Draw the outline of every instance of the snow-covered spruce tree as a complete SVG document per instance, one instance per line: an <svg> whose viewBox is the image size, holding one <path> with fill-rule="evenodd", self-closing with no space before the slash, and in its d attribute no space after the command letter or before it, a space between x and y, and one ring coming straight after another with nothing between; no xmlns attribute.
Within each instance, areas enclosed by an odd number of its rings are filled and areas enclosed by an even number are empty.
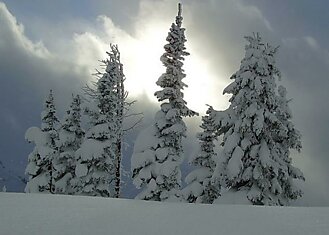
<svg viewBox="0 0 329 235"><path fill-rule="evenodd" d="M55 188L54 185L54 169L53 165L54 159L57 159L58 155L58 148L56 144L58 139L57 126L59 122L56 116L56 108L55 108L53 95L51 89L48 97L45 102L45 110L42 112L41 117L42 122L41 125L41 129L37 127L32 127L27 130L25 137L29 142L35 142L35 148L30 154L28 158L28 164L26 168L26 173L29 177L25 190L25 192L30 193L42 192L47 193L54 193Z"/></svg>
<svg viewBox="0 0 329 235"><path fill-rule="evenodd" d="M304 179L303 175L300 170L292 166L291 158L289 156L289 149L301 150L300 134L291 122L291 115L285 95L285 90L282 86L277 89L276 81L280 76L280 72L276 66L274 57L277 49L263 43L259 34L249 37L245 37L248 42L244 58L238 71L230 77L234 81L224 89L224 94L232 94L229 108L221 112L214 111L215 121L218 126L218 134L223 136L222 144L223 148L213 176L213 182L219 181L222 186L227 188L232 192L245 192L245 196L252 204L263 205L285 205L301 196L303 192L294 185L294 179Z"/></svg>
<svg viewBox="0 0 329 235"><path fill-rule="evenodd" d="M188 86L181 80L186 76L182 68L184 59L183 56L189 55L184 45L186 41L184 33L185 29L182 26L181 4L179 4L178 16L176 16L176 22L172 24L170 31L166 39L168 43L164 46L165 52L161 57L161 61L166 68L166 72L161 75L156 84L163 89L154 93L161 105L161 110L156 113L154 124L149 127L140 134L137 139L134 148L131 164L133 175L133 182L136 187L144 189L136 198L140 199L149 200L161 201L175 198L181 185L181 176L180 165L183 160L182 138L185 137L186 130L186 126L183 120L183 117L198 115L197 113L191 110L186 106L186 102L183 98L183 94L182 90Z"/></svg>
<svg viewBox="0 0 329 235"><path fill-rule="evenodd" d="M216 144L213 142L217 140L216 131L216 126L212 115L213 109L210 105L205 116L202 117L202 122L201 127L203 131L197 134L200 146L198 153L191 158L190 162L195 168L192 172L188 174L185 180L188 185L183 189L181 193L183 197L187 202L206 203L211 204L215 199L219 197L220 193L219 185L214 185L211 180L214 170L216 165L215 160L217 156L214 149Z"/></svg>
<svg viewBox="0 0 329 235"><path fill-rule="evenodd" d="M54 161L54 167L55 193L64 194L74 194L70 181L75 177L75 164L76 166L75 151L80 147L84 133L81 127L81 99L79 95L73 96L72 94L72 102L69 109L67 111L61 126L58 132L59 136L59 140L57 141L57 145L59 149L59 153L58 157Z"/></svg>
<svg viewBox="0 0 329 235"><path fill-rule="evenodd" d="M80 148L76 153L78 161L75 172L78 179L75 180L74 187L77 194L94 196L111 197L119 196L119 189L115 188L118 183L117 177L120 170L121 150L121 143L119 146L118 141L122 136L122 117L118 117L123 111L123 105L125 93L121 91L123 80L122 65L119 59L119 52L117 46L111 44L111 52L107 53L110 57L103 62L106 68L104 73L98 72L99 79L96 83L96 89L87 89L92 99L95 104L95 108L89 108L85 111L90 117L90 127L86 132L85 136Z"/></svg>

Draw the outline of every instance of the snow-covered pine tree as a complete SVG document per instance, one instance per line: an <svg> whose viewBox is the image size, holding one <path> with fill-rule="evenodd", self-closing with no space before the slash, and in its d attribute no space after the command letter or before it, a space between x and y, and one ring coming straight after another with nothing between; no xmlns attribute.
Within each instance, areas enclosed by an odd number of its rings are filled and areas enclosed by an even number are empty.
<svg viewBox="0 0 329 235"><path fill-rule="evenodd" d="M290 120L291 116L285 95L285 91L281 86L277 90L276 80L280 78L280 73L275 63L275 56L277 49L263 43L260 36L257 34L246 38L248 44L245 48L245 56L241 63L239 70L230 77L234 81L224 89L224 94L232 94L229 108L221 112L214 111L215 121L218 126L218 134L223 136L222 146L223 148L213 176L214 181L218 181L231 192L245 192L245 196L251 203L259 205L287 205L292 200L296 199L303 194L294 184L294 179L304 179L303 175L300 170L292 166L289 150L294 149L299 151L301 147L300 135Z"/></svg>
<svg viewBox="0 0 329 235"><path fill-rule="evenodd" d="M58 148L56 144L58 137L57 126L59 122L56 116L56 108L55 108L53 95L51 89L48 97L45 102L45 110L42 112L41 117L42 122L41 125L41 129L37 127L32 127L27 130L25 137L29 142L35 142L35 148L30 154L28 158L28 164L26 168L26 173L29 177L25 190L25 192L30 193L43 192L54 193L54 171L53 162L58 156Z"/></svg>
<svg viewBox="0 0 329 235"><path fill-rule="evenodd" d="M70 194L74 193L70 182L75 176L75 164L76 166L75 151L80 147L84 133L81 127L81 99L79 95L73 96L72 94L72 102L69 109L67 111L61 126L59 130L58 129L59 139L57 145L59 149L59 153L58 157L54 161L54 165L55 193L64 194Z"/></svg>
<svg viewBox="0 0 329 235"><path fill-rule="evenodd" d="M188 86L181 80L186 76L182 68L183 64L184 56L189 55L184 45L186 41L184 33L185 29L182 26L181 4L178 5L178 14L176 17L176 22L171 25L170 31L166 39L168 43L164 46L165 52L161 57L161 61L166 68L166 72L161 75L156 84L163 89L154 93L161 105L161 110L156 113L154 124L149 127L140 134L135 143L131 164L133 175L133 181L136 187L143 188L142 192L136 197L140 199L161 201L175 198L181 185L181 176L180 165L183 160L182 138L185 137L186 130L186 126L183 120L183 117L198 115L197 113L191 110L186 106L186 102L183 98L183 89Z"/></svg>
<svg viewBox="0 0 329 235"><path fill-rule="evenodd" d="M211 204L215 199L219 197L220 191L219 185L214 185L211 180L214 170L216 165L215 160L217 156L214 149L216 144L214 143L217 139L216 132L216 126L212 115L213 113L213 109L210 105L205 116L202 117L202 122L201 127L203 131L197 134L200 146L198 153L191 158L190 162L195 168L192 172L188 174L185 180L188 185L183 189L181 193L183 197L187 202L206 203Z"/></svg>
<svg viewBox="0 0 329 235"><path fill-rule="evenodd" d="M96 107L87 109L86 112L90 117L90 127L86 132L85 137L80 148L76 153L78 160L75 173L78 178L75 182L75 187L78 194L94 196L111 197L118 195L115 186L118 182L115 177L118 175L117 171L120 165L121 156L117 155L122 153L118 148L118 139L122 137L122 126L117 125L123 121L118 121L118 117L121 113L122 107L122 93L119 86L123 81L122 66L119 62L119 57L117 46L111 44L111 52L108 53L109 58L103 62L106 68L104 73L98 73L99 77L94 90L88 89L89 94L91 95ZM117 157L120 157L119 161Z"/></svg>

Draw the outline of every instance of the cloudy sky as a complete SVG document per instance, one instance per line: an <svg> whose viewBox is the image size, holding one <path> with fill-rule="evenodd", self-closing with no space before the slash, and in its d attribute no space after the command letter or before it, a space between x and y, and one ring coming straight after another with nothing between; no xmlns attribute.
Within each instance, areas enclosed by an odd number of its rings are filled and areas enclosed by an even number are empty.
<svg viewBox="0 0 329 235"><path fill-rule="evenodd" d="M136 109L145 113L145 126L159 106L152 95L157 89L155 82L164 70L159 60L168 30L177 12L177 1L169 0L99 0L95 1L81 0L68 1L64 0L51 1L37 0L5 0L0 3L0 100L1 104L0 119L0 187L5 180L8 189L12 191L22 191L24 186L16 176L23 176L28 154L34 147L24 142L24 133L29 126L40 126L40 115L44 98L50 89L54 90L59 116L63 115L72 92L81 92L81 87L94 79L91 75L95 68L99 68L98 60L103 59L110 43L118 43L127 79L126 87L131 97L140 101ZM184 0L183 5L184 26L186 29L187 47L191 55L186 59L185 66L187 77L185 81L189 86L185 92L185 97L190 107L202 114L206 109L205 104L211 104L217 109L224 109L227 105L228 97L222 95L223 88L230 83L229 77L238 69L244 54L244 35L249 35L253 32L260 32L264 39L274 45L281 45L276 60L283 75L281 83L287 87L289 97L293 98L291 105L296 126L302 133L303 149L300 154L294 153L294 162L305 173L306 181L302 186L306 194L297 204L311 206L329 206L329 173L327 169L329 165L329 104L328 100L329 80L329 17L328 13L329 3L325 0L310 1L304 0L277 1L241 0ZM194 151L192 147L196 141L193 135L198 130L199 118L188 121L190 133L186 143L188 155ZM127 196L131 196L134 190L126 189Z"/></svg>

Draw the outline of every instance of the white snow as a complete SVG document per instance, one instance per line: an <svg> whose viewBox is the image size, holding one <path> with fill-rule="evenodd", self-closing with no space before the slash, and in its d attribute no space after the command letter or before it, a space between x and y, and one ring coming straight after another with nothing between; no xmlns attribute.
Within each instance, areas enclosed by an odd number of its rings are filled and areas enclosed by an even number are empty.
<svg viewBox="0 0 329 235"><path fill-rule="evenodd" d="M229 190L225 188L222 188L220 197L214 201L214 204L229 205L252 205L252 204L247 198L247 191L243 190L239 191L235 191Z"/></svg>
<svg viewBox="0 0 329 235"><path fill-rule="evenodd" d="M271 160L270 159L270 151L266 142L263 140L261 144L261 145L258 155L259 153L259 157L261 164L265 167L269 167L273 164L270 164Z"/></svg>
<svg viewBox="0 0 329 235"><path fill-rule="evenodd" d="M234 132L233 134L228 137L225 143L224 148L225 153L230 154L232 153L234 149L237 145L240 140L240 135L238 133Z"/></svg>
<svg viewBox="0 0 329 235"><path fill-rule="evenodd" d="M76 176L79 177L86 176L88 172L88 168L86 164L80 164L80 163L76 165L75 172Z"/></svg>
<svg viewBox="0 0 329 235"><path fill-rule="evenodd" d="M188 185L189 184L195 181L202 180L203 180L207 178L211 177L212 172L211 172L209 168L197 168L186 176L185 181Z"/></svg>
<svg viewBox="0 0 329 235"><path fill-rule="evenodd" d="M268 207L241 205L213 205L178 203L151 202L147 201L76 196L33 194L0 193L0 234L9 235L26 235L30 234L65 235L103 234L124 235L163 235L167 234L188 235L194 234L253 235L258 234L275 235L324 235L329 233L329 207L320 208Z"/></svg>
<svg viewBox="0 0 329 235"><path fill-rule="evenodd" d="M243 156L244 153L242 149L238 146L237 146L234 151L233 150L232 156L229 161L227 167L228 171L228 175L230 179L232 179L238 176L238 175L242 169L243 168L243 164L241 160Z"/></svg>
<svg viewBox="0 0 329 235"><path fill-rule="evenodd" d="M86 139L81 146L81 148L77 150L76 154L81 157L82 160L89 160L101 158L104 153L104 147L108 146L112 143L111 142L110 140L100 141L93 139Z"/></svg>
<svg viewBox="0 0 329 235"><path fill-rule="evenodd" d="M74 143L76 140L76 135L74 133L66 131L67 130L62 130L58 132L59 140L57 141L57 145L63 147L61 146L66 146L71 143Z"/></svg>
<svg viewBox="0 0 329 235"><path fill-rule="evenodd" d="M48 139L48 135L40 130L40 128L36 127L31 127L26 131L25 135L25 139L29 142L35 142L36 145L44 145L46 144Z"/></svg>

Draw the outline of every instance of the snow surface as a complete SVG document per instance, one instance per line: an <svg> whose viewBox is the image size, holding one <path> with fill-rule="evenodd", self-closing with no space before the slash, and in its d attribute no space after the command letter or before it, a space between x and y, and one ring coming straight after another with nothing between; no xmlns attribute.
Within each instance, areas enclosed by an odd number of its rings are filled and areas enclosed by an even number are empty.
<svg viewBox="0 0 329 235"><path fill-rule="evenodd" d="M284 234L295 235L320 235L329 234L329 207L320 208L268 207L264 207L240 205L215 205L154 202L134 200L76 196L34 194L0 193L0 234L11 235L32 234L63 235L88 234L138 235L157 234L155 235L173 234L178 235L191 234L250 235L260 234L273 235L280 235Z"/></svg>

